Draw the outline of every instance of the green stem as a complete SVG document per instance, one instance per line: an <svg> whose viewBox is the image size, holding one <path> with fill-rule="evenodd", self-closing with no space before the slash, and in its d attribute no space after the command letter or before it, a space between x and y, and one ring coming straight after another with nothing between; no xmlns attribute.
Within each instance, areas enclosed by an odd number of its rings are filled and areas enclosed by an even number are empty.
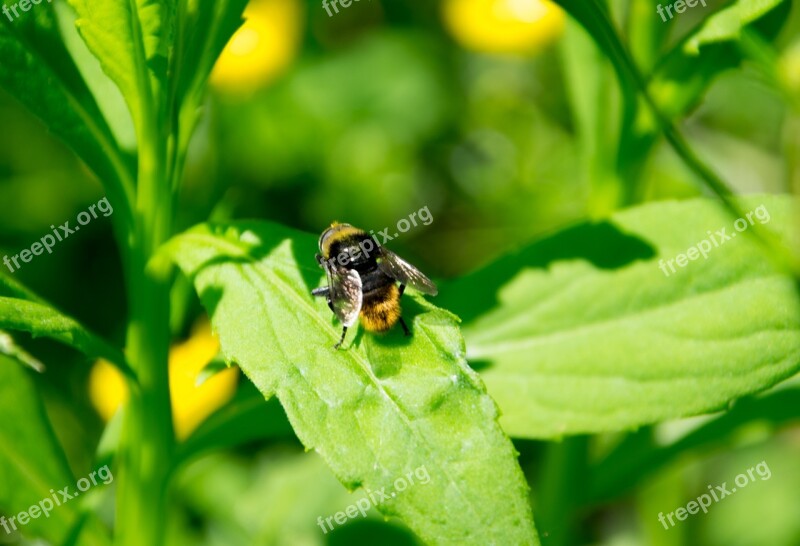
<svg viewBox="0 0 800 546"><path fill-rule="evenodd" d="M547 444L542 464L535 513L537 525L544 546L566 546L581 543L579 529L579 517L578 510L584 498L587 479L588 437L584 436L567 437L560 442L552 442Z"/></svg>
<svg viewBox="0 0 800 546"><path fill-rule="evenodd" d="M119 461L120 465L117 504L116 544L123 546L162 546L165 537L169 472L174 446L174 437L169 393L168 354L170 337L169 322L169 281L147 270L147 265L154 252L171 234L173 207L166 157L169 130L159 123L161 117L162 90L150 82L142 60L139 78L142 113L136 126L139 139L138 190L135 211L135 235L129 247L128 298L130 312L127 335L128 360L139 378L139 389L131 392L124 419ZM143 58L143 46L140 42L138 49Z"/></svg>
<svg viewBox="0 0 800 546"><path fill-rule="evenodd" d="M146 266L155 249L168 237L172 206L170 199L162 200L162 188L169 192L169 187L159 168L153 168L140 179L140 216L137 223L137 245L132 251L128 293L130 315L127 336L128 359L136 372L139 382L139 389L131 393L123 427L120 464L122 471L120 478L117 512L117 544L124 546L142 545L159 546L163 543L167 505L168 470L174 448L174 438L169 393L168 369L169 327L169 283L148 273ZM152 167L163 165L160 152L152 156L144 156L142 163L153 160Z"/></svg>
<svg viewBox="0 0 800 546"><path fill-rule="evenodd" d="M173 450L173 431L169 396L167 359L169 338L168 286L145 274L146 255L138 252L132 262L136 271L132 271L130 289L131 310L128 331L128 358L137 372L140 389L132 392L126 412L120 450L120 469L117 514L117 544L124 546L137 546L143 544L158 546L163 543L166 513L167 473Z"/></svg>

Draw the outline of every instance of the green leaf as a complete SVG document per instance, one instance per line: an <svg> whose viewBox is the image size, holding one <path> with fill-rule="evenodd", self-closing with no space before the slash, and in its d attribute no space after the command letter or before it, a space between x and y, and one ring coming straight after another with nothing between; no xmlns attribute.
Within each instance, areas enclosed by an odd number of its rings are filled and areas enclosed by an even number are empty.
<svg viewBox="0 0 800 546"><path fill-rule="evenodd" d="M667 53L663 56L657 68L650 79L649 90L667 117L673 120L684 116L696 106L714 79L724 72L739 65L744 57L734 43L730 43L737 37L743 28L773 10L776 15L781 15L782 10L774 9L780 6L788 7L789 3L784 0L755 1L739 2L713 15L682 39ZM710 29L719 28L718 19L729 19L733 13L738 17L741 11L743 16L738 22L735 31L726 37L719 35L717 39L711 39ZM780 25L768 21L763 30L765 37L776 35Z"/></svg>
<svg viewBox="0 0 800 546"><path fill-rule="evenodd" d="M76 491L75 482L62 451L56 440L37 392L26 370L4 355L0 355L0 421L0 509L8 519L44 501L53 497L52 491L57 491L69 486L71 494ZM67 538L80 516L80 500L72 500L58 506L54 503L47 519L41 515L22 526L15 523L23 535L43 537L53 544L60 544ZM93 533L83 533L80 544L103 546L111 542L93 526Z"/></svg>
<svg viewBox="0 0 800 546"><path fill-rule="evenodd" d="M316 449L348 489L363 487L376 491L395 492L394 482L424 466L431 482L407 488L377 506L384 515L397 515L430 544L538 544L530 513L526 486L512 445L497 424L497 409L477 375L465 364L463 344L454 316L417 297L404 297L405 313L413 333L409 339L396 330L383 337L351 331L344 350L333 350L340 331L324 301L312 298L309 292L321 282L321 270L315 265L316 237L268 223L239 223L228 226L200 226L174 239L165 249L192 280L219 336L224 356L236 362L266 398L277 395L296 433L307 449Z"/></svg>
<svg viewBox="0 0 800 546"><path fill-rule="evenodd" d="M700 28L684 45L684 51L691 54L698 54L701 47L707 44L736 40L740 38L741 31L744 27L757 20L784 2L786 0L738 0L705 20Z"/></svg>
<svg viewBox="0 0 800 546"><path fill-rule="evenodd" d="M20 19L10 22L4 17L0 17L0 55L4 61L0 65L0 85L47 125L48 129L64 141L92 169L104 186L115 208L121 211L113 219L122 227L131 221L127 205L133 190L132 175L94 99L60 39L51 4L42 4Z"/></svg>
<svg viewBox="0 0 800 546"><path fill-rule="evenodd" d="M732 193L724 181L694 153L679 130L674 126L671 119L662 109L662 101L657 100L648 87L647 82L634 62L611 20L606 4L600 0L554 0L560 5L587 30L615 67L620 83L623 100L623 133L619 150L636 157L645 157L647 148L652 144L649 134L639 139L639 133L663 133L667 141L683 161L714 194L723 201L731 212L738 213L730 198ZM618 157L618 163L627 172L623 173L629 184L638 178L637 171L642 168L639 162L631 161L623 154ZM636 103L637 91L642 100ZM762 0L769 3L775 0Z"/></svg>
<svg viewBox="0 0 800 546"><path fill-rule="evenodd" d="M763 226L753 213L754 226L738 234L731 219L717 202L703 199L652 204L618 213L608 222L575 226L530 246L442 289L443 301L462 316L470 361L481 369L485 383L502 410L502 426L514 437L548 438L571 434L629 429L667 419L716 411L742 396L765 389L800 370L800 303L793 278L777 270L751 233L755 227L774 232L791 248L797 248L797 236L789 233L796 203L788 198L764 196L737 201L741 208L770 218ZM674 258L722 229L736 237L713 249L681 268ZM676 271L672 274L666 261L673 260Z"/></svg>
<svg viewBox="0 0 800 546"><path fill-rule="evenodd" d="M139 135L141 139L143 126L153 122L145 118L155 113L156 106L150 102L166 84L168 62L175 20L175 3L164 0L68 0L78 15L76 25L89 50L97 57L105 73L116 83L127 103Z"/></svg>
<svg viewBox="0 0 800 546"><path fill-rule="evenodd" d="M241 17L248 0L221 0L209 6L196 1L182 0L182 7L186 10L185 17L181 17L182 29L180 44L182 51L181 63L177 67L179 74L177 86L178 101L181 105L188 95L196 105L199 100L198 93L202 90L216 61L233 34L245 20Z"/></svg>
<svg viewBox="0 0 800 546"><path fill-rule="evenodd" d="M220 0L210 5L192 0L179 0L178 7L179 11L176 44L176 53L173 58L173 63L170 94L170 103L178 106L176 114L178 119L178 137L176 162L182 161L188 149L192 135L201 115L201 107L207 82L213 67L228 41L243 22L242 15L248 0ZM176 176L172 183L176 185L181 181ZM177 164L174 172L180 172L180 164Z"/></svg>
<svg viewBox="0 0 800 546"><path fill-rule="evenodd" d="M46 304L46 302L36 294L11 276L0 271L0 296L15 297L39 303Z"/></svg>
<svg viewBox="0 0 800 546"><path fill-rule="evenodd" d="M75 320L42 303L7 297L0 297L0 328L30 332L35 337L47 337L71 346L89 356L103 358L115 365L118 369L130 378L135 376L127 365L123 354L101 338L91 333Z"/></svg>
<svg viewBox="0 0 800 546"><path fill-rule="evenodd" d="M564 10L584 27L612 63L619 77L623 95L633 96L638 88L638 72L630 55L620 40L612 23L608 8L605 3L598 0L555 0Z"/></svg>
<svg viewBox="0 0 800 546"><path fill-rule="evenodd" d="M97 58L91 53L80 35L76 26L77 15L73 9L65 2L53 4L61 36L64 44L78 70L83 77L119 146L133 164L133 156L131 152L136 149L136 136L130 112L124 98L116 85L103 70Z"/></svg>

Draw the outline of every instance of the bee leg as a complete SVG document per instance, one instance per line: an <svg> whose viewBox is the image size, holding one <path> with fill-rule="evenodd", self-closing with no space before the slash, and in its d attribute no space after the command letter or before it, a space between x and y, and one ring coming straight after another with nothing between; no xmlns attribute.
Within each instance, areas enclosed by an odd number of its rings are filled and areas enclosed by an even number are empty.
<svg viewBox="0 0 800 546"><path fill-rule="evenodd" d="M404 334L407 337L411 335L408 327L402 317L400 317L399 320L401 327L403 328Z"/></svg>
<svg viewBox="0 0 800 546"><path fill-rule="evenodd" d="M404 332L404 334L406 337L410 336L410 331L402 317L400 317L399 320ZM404 284L400 284L399 289L399 293L398 298L402 297L403 294L405 289L405 285Z"/></svg>
<svg viewBox="0 0 800 546"><path fill-rule="evenodd" d="M339 341L339 342L334 345L334 349L339 349L344 341L346 334L347 330L347 326L343 326L343 329L341 337Z"/></svg>
<svg viewBox="0 0 800 546"><path fill-rule="evenodd" d="M312 296L319 297L324 297L328 298L329 296L330 289L327 285L322 287L316 288L311 291Z"/></svg>
<svg viewBox="0 0 800 546"><path fill-rule="evenodd" d="M334 309L330 295L330 287L321 287L315 289L311 292L313 296L318 297L325 297L327 304L333 313Z"/></svg>

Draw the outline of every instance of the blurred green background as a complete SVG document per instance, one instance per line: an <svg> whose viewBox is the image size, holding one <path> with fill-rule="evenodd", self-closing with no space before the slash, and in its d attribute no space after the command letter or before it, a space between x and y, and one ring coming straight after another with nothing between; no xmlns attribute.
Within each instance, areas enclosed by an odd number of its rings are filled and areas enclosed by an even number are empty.
<svg viewBox="0 0 800 546"><path fill-rule="evenodd" d="M614 173L613 161L579 131L580 88L590 86L608 118L607 134L593 135L600 142L613 140L620 96L611 66L598 55L582 55L589 38L554 5L536 0L358 1L330 17L320 3L297 0L253 0L247 20L216 67L204 117L193 141L180 201L179 230L209 218L265 218L317 234L335 219L379 231L427 205L435 221L400 236L388 246L437 279L456 277L545 233L640 202L704 195L701 184L662 140L644 157L634 185ZM579 544L626 545L800 545L800 426L779 429L753 426L706 449L690 451L629 492L588 509L579 520ZM225 453L209 453L180 472L174 502L170 544L274 544L278 545L417 544L399 523L385 521L374 511L368 520L357 519L326 535L315 525L318 516L326 517L355 502L313 453L305 453L272 401L258 416L274 425L262 438ZM800 188L800 7L793 3L773 41L777 79L771 79L747 62L716 77L697 108L678 123L696 150L738 193L790 193ZM0 255L15 254L102 197L100 186L67 148L12 99L0 91ZM102 217L13 275L97 332L122 344L126 312L120 266L108 221ZM18 337L49 369L37 379L46 398L47 408L76 476L85 475L92 466L108 412L119 393L109 386L90 388L90 365L50 342L26 340ZM719 483L766 459L774 476L665 532L655 517L661 506L683 506L709 484ZM665 25L639 2L613 2L613 13L624 34L633 37L643 24L669 34L666 44L674 43L705 15L698 7ZM542 442L517 441L522 464L534 491L535 516L548 500L547 476L538 474L546 451ZM185 284L174 291L175 339L188 338L201 310ZM130 121L117 106L113 128L120 141L133 145ZM610 435L582 439L597 457L620 439ZM665 437L696 426L695 419L655 427ZM218 395L197 402L211 411L231 395L222 385ZM259 398L251 386L240 383L236 396ZM58 5L65 29L70 10ZM544 544L548 544L547 527L538 527ZM202 358L190 348L185 361ZM111 96L105 105L122 104Z"/></svg>

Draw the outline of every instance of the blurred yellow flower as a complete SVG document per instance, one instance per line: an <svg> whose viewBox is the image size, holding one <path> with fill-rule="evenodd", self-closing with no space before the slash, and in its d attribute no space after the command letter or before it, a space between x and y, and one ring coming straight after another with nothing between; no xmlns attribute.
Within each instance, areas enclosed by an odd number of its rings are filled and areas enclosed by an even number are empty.
<svg viewBox="0 0 800 546"><path fill-rule="evenodd" d="M106 422L110 420L121 405L128 401L128 389L121 375L114 366L104 359L98 359L92 369L89 376L89 393L91 401L100 415Z"/></svg>
<svg viewBox="0 0 800 546"><path fill-rule="evenodd" d="M299 0L251 0L244 13L246 20L226 45L211 74L211 83L215 88L225 91L248 91L264 85L284 71L296 56L300 44L302 20L302 7Z"/></svg>
<svg viewBox="0 0 800 546"><path fill-rule="evenodd" d="M456 41L466 48L480 52L491 53L518 54L532 53L553 42L563 33L565 17L563 10L553 2L546 0L445 0L443 4L444 23Z"/></svg>
<svg viewBox="0 0 800 546"><path fill-rule="evenodd" d="M793 96L795 100L800 100L800 40L796 40L787 48L781 56L778 63L778 76L788 92Z"/></svg>
<svg viewBox="0 0 800 546"><path fill-rule="evenodd" d="M236 389L238 378L238 369L234 367L220 371L207 379L198 387L198 377L203 369L219 353L219 343L208 322L203 320L194 330L188 340L172 347L169 356L169 378L173 417L176 434L179 439L184 439L213 412L231 399ZM89 391L92 402L103 419L108 421L128 398L127 388L119 372L109 363L101 359L97 361L90 374L89 381Z"/></svg>

